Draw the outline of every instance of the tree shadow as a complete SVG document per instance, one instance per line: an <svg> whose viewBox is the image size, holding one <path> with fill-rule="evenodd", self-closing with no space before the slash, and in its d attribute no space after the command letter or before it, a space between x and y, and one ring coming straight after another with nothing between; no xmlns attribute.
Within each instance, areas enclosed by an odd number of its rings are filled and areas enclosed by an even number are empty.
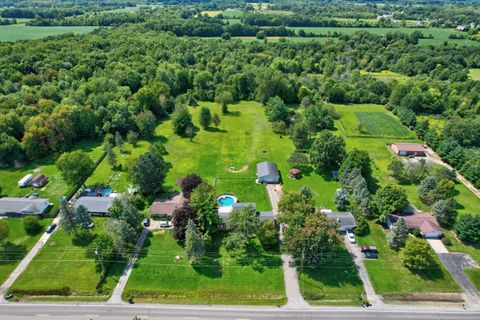
<svg viewBox="0 0 480 320"><path fill-rule="evenodd" d="M246 253L235 260L242 266L248 266L259 273L263 273L267 269L276 268L281 267L282 263L280 255L277 253L268 252L264 250L260 243L253 240L250 240L247 246Z"/></svg>
<svg viewBox="0 0 480 320"><path fill-rule="evenodd" d="M151 239L153 238L153 233L151 232L149 232L146 237L143 244L142 249L139 251L138 256L138 260L140 260L145 258L148 256L149 248L151 247L152 243ZM138 263L137 262L134 266L134 268L136 268L138 267Z"/></svg>
<svg viewBox="0 0 480 320"><path fill-rule="evenodd" d="M229 111L225 114L223 115L228 116L237 117L241 116L241 112L239 111Z"/></svg>
<svg viewBox="0 0 480 320"><path fill-rule="evenodd" d="M224 234L217 234L212 237L212 243L207 246L206 250L207 254L198 262L192 264L193 268L197 273L212 279L221 278L223 274L223 268L220 262L220 248L222 241L225 236Z"/></svg>
<svg viewBox="0 0 480 320"><path fill-rule="evenodd" d="M18 261L23 259L23 258L26 254L27 253L26 246L22 245L17 245L13 243L9 242L6 242L5 245L0 248L0 265Z"/></svg>
<svg viewBox="0 0 480 320"><path fill-rule="evenodd" d="M411 273L420 277L424 280L433 281L437 281L442 280L446 277L445 276L440 267L437 263L435 266L428 269L429 270L409 269Z"/></svg>
<svg viewBox="0 0 480 320"><path fill-rule="evenodd" d="M215 127L207 127L209 128L205 129L205 131L215 133L213 132L226 133L229 131Z"/></svg>

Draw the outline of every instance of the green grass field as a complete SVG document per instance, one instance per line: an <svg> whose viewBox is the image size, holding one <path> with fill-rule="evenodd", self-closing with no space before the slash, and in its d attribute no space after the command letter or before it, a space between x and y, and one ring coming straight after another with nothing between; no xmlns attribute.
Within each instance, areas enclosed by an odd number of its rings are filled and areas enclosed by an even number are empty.
<svg viewBox="0 0 480 320"><path fill-rule="evenodd" d="M332 259L326 262L321 266L313 268L309 267L305 267L303 273L300 267L296 267L299 272L299 283L302 294L305 300L314 305L360 305L363 301L362 296L364 292L363 284L359 276L354 263L348 251L343 247L339 253Z"/></svg>
<svg viewBox="0 0 480 320"><path fill-rule="evenodd" d="M399 258L399 253L393 250L388 246L383 228L373 222L369 222L370 230L370 234L361 237L357 235L357 241L358 245L371 245L376 246L379 251L379 258L375 260L368 260L364 262L375 290L379 294L386 296L406 295L413 293L453 293L460 292L460 289L453 279L437 258L438 267L420 272L413 272L405 268Z"/></svg>
<svg viewBox="0 0 480 320"><path fill-rule="evenodd" d="M347 34L351 34L357 31L364 31L383 36L390 32L400 32L409 34L415 31L421 31L426 36L431 35L435 38L431 39L419 39L419 45L442 45L445 41L462 45L471 45L478 46L480 43L478 42L466 39L448 39L449 34L458 33L458 32L452 29L444 28L406 28L402 27L396 28L367 28L327 27L287 27L290 29L298 31L298 30L302 29L307 32L311 32L319 34L327 34L328 32L332 33L336 31Z"/></svg>
<svg viewBox="0 0 480 320"><path fill-rule="evenodd" d="M45 159L27 163L23 166L18 168L10 167L0 169L0 184L2 188L2 195L11 197L24 196L34 192L38 193L40 197L48 198L55 206L49 211L53 211L58 205L58 200L61 196L66 194L70 189L62 179L55 164L58 154ZM23 188L18 188L18 181L27 174L43 173L49 178L49 181L45 187L41 189ZM98 142L87 142L78 144L73 150L84 150L94 162L100 157L103 151Z"/></svg>
<svg viewBox="0 0 480 320"><path fill-rule="evenodd" d="M38 39L44 38L48 36L54 36L67 33L73 33L78 34L87 33L92 31L98 27L94 26L54 26L50 27L38 26L27 26L23 24L0 26L0 42L23 40Z"/></svg>
<svg viewBox="0 0 480 320"><path fill-rule="evenodd" d="M3 220L9 225L9 234L4 243L0 248L0 282L3 283L8 276L35 244L43 233L46 226L53 220L49 219L42 219L40 222L43 228L37 235L29 235L24 232L21 218L4 218Z"/></svg>
<svg viewBox="0 0 480 320"><path fill-rule="evenodd" d="M360 70L360 73L364 75L369 75L377 79L387 83L392 81L395 80L401 83L403 83L407 81L410 77L391 71L387 70L383 70L379 72L369 72L364 70Z"/></svg>
<svg viewBox="0 0 480 320"><path fill-rule="evenodd" d="M176 263L174 258L178 255L184 257L184 250L173 238L169 231L162 231L146 240L141 256L136 264L125 289L123 296L124 300L132 296L135 302L177 303L198 304L224 304L271 305L283 305L286 301L280 255L266 252L257 244L252 244L248 250L247 258L239 262L231 259L220 245L222 235L216 239L205 258L198 264L193 266L184 258Z"/></svg>
<svg viewBox="0 0 480 320"><path fill-rule="evenodd" d="M223 17L226 18L230 19L233 18L241 18L243 15L243 11L239 10L223 10L225 11L221 12Z"/></svg>
<svg viewBox="0 0 480 320"><path fill-rule="evenodd" d="M469 70L469 74L468 74L470 79L480 81L480 68L475 68L477 69L471 69Z"/></svg>
<svg viewBox="0 0 480 320"><path fill-rule="evenodd" d="M53 298L57 300L92 300L103 301L107 300L116 284L125 266L124 262L113 263L101 290L97 292L96 287L100 274L96 269L96 264L93 260L86 257L86 246L72 244L72 237L67 235L61 228L53 235L9 290L23 300L40 300ZM95 227L92 231L96 234L101 234L104 230L105 218L95 218Z"/></svg>

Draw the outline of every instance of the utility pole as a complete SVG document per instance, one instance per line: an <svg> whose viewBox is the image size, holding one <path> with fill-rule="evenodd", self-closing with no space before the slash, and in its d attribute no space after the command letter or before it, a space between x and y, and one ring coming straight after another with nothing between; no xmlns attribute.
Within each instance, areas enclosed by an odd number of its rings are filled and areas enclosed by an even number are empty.
<svg viewBox="0 0 480 320"><path fill-rule="evenodd" d="M103 261L101 253L102 253L101 251L101 247L98 246L96 247L94 252L101 265L102 271L102 275L105 271L104 263Z"/></svg>
<svg viewBox="0 0 480 320"><path fill-rule="evenodd" d="M78 236L78 232L77 232L75 223L72 216L71 217L70 211L66 204L66 200L65 196L62 196L60 199L60 203L66 215L68 220L69 220L70 224L73 229L76 236Z"/></svg>

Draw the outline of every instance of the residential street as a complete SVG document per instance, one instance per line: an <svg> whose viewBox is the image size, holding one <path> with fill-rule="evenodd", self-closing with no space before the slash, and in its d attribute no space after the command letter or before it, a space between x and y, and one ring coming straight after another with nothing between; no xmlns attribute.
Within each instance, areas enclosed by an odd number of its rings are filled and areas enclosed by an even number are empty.
<svg viewBox="0 0 480 320"><path fill-rule="evenodd" d="M360 248L355 244L350 243L345 236L345 244L353 259L357 269L360 277L363 283L365 292L368 300L372 305L374 307L385 307L384 303L381 297L375 293L375 291L371 282L364 264L364 255L360 252Z"/></svg>
<svg viewBox="0 0 480 320"><path fill-rule="evenodd" d="M4 303L5 301L4 297L5 293L13 284L16 280L25 270L33 259L50 238L58 229L60 219L58 215L52 222L57 224L57 228L51 233L44 233L33 247L17 266L13 272L9 276L0 287L0 303Z"/></svg>

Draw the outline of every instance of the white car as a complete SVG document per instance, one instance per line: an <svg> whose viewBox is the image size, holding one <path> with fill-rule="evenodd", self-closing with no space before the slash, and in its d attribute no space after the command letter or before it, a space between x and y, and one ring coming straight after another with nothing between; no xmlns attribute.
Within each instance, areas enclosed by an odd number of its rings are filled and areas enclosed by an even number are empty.
<svg viewBox="0 0 480 320"><path fill-rule="evenodd" d="M357 242L356 241L354 234L350 232L347 232L346 235L348 239L349 242L353 244Z"/></svg>

